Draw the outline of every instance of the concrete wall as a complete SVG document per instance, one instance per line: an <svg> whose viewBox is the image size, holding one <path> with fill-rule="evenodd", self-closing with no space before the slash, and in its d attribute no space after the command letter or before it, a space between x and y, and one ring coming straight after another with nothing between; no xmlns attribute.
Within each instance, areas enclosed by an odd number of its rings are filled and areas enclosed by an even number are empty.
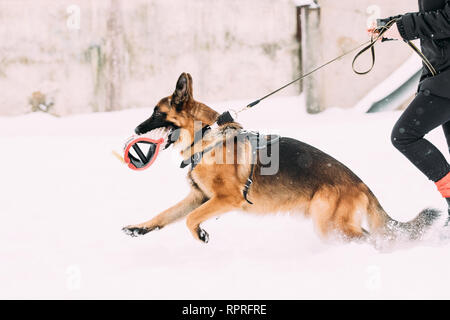
<svg viewBox="0 0 450 320"><path fill-rule="evenodd" d="M370 0L316 0L320 6L319 18L302 16L303 43L301 63L297 29L296 5L306 1L286 0L85 0L1 0L0 8L0 115L23 114L42 104L52 105L51 112L61 115L83 112L115 110L134 107L152 106L162 97L170 94L180 73L185 71L193 74L195 95L200 100L210 104L216 101L259 97L289 81L299 74L301 67L305 72L359 44L368 39L365 31L368 18L372 15L388 16L418 9L416 0L376 0L380 12L367 10L375 3ZM308 94L308 105L313 113L333 106L350 108L365 95L370 89L396 69L411 53L409 48L401 42L379 44L377 48L377 63L373 72L366 76L356 76L351 69L352 55L326 68L304 82L303 87ZM278 95L294 95L299 93L300 85L293 85ZM368 60L361 59L361 68L368 65Z"/></svg>
<svg viewBox="0 0 450 320"><path fill-rule="evenodd" d="M33 103L53 104L52 112L61 115L72 113L121 109L133 107L153 106L159 98L171 94L180 73L186 71L192 74L194 81L194 90L198 99L208 103L216 101L258 97L290 80L298 73L299 63L298 51L299 47L296 37L296 9L293 1L289 0L136 0L132 1L110 0L38 0L1 0L0 7L0 115L22 114L31 110L30 97ZM297 85L279 94L291 95L300 92Z"/></svg>
<svg viewBox="0 0 450 320"><path fill-rule="evenodd" d="M314 64L332 59L368 40L368 36L365 31L367 22L370 17L378 15L383 18L411 11L417 11L417 0L379 0L375 1L369 0L317 0L320 7L320 30L319 34L310 26L309 30L303 30L304 36L312 38L307 41L309 45L303 49L304 64ZM378 83L396 70L411 54L410 48L401 41L378 44L376 48L377 59L375 68L370 74L363 76L352 73L351 64L354 54L347 57L319 72L316 76L306 80L305 85L309 103L312 107L312 112L321 110L331 107L341 107L348 108L353 106L369 91ZM357 64L359 70L367 68L370 64L370 53ZM379 13L377 8L374 3L379 7Z"/></svg>

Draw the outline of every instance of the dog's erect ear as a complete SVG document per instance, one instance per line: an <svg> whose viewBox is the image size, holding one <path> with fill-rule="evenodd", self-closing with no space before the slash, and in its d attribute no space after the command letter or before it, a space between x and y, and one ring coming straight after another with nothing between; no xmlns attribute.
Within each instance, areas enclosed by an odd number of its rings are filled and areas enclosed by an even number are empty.
<svg viewBox="0 0 450 320"><path fill-rule="evenodd" d="M182 73L179 78L176 85L176 88L172 96L172 104L173 104L177 107L181 107L187 102L193 98L193 94L192 79L191 75L187 73Z"/></svg>

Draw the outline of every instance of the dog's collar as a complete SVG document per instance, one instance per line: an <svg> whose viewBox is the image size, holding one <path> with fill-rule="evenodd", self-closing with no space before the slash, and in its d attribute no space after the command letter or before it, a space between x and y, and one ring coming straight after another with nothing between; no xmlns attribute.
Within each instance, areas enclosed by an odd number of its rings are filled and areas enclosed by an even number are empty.
<svg viewBox="0 0 450 320"><path fill-rule="evenodd" d="M234 121L233 117L231 116L230 112L227 111L218 116L217 120L211 125L206 125L200 130L194 133L194 139L192 143L189 148L191 148L198 142L202 140L205 135L209 130L218 128L220 126L224 125L228 123L233 123ZM180 168L184 168L189 165L191 165L191 170L193 170L197 164L202 160L203 154L208 152L217 146L213 146L205 149L199 152L193 154L190 158L186 159L181 162Z"/></svg>
<svg viewBox="0 0 450 320"><path fill-rule="evenodd" d="M221 126L225 124L234 122L234 120L230 113L230 112L227 111L218 116L217 120L211 125L207 125L203 127L202 128L202 129L194 133L194 139L189 148L191 148L198 142L203 139L203 138L208 131L212 129L216 129L220 126Z"/></svg>
<svg viewBox="0 0 450 320"><path fill-rule="evenodd" d="M223 144L223 141L219 141L219 142L199 152L195 153L190 157L189 158L182 161L180 165L180 168L184 168L190 165L191 165L191 171L198 165L203 157L204 154L209 152L220 145Z"/></svg>
<svg viewBox="0 0 450 320"><path fill-rule="evenodd" d="M203 138L208 131L211 130L211 126L207 125L200 130L194 133L194 139L192 143L189 148L191 148L198 142L203 139Z"/></svg>

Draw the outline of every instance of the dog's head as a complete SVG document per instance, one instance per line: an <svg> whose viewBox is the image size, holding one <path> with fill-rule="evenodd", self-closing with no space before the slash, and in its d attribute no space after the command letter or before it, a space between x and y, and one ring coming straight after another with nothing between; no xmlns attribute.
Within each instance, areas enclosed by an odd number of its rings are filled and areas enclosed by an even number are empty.
<svg viewBox="0 0 450 320"><path fill-rule="evenodd" d="M171 129L171 138L169 143L178 142L189 145L194 140L194 122L201 122L203 126L208 125L212 125L216 120L219 114L215 111L204 104L194 100L193 95L193 83L191 75L187 73L182 73L177 81L175 90L173 94L160 100L155 107L152 116L135 128L136 134L143 134L157 128L165 127Z"/></svg>

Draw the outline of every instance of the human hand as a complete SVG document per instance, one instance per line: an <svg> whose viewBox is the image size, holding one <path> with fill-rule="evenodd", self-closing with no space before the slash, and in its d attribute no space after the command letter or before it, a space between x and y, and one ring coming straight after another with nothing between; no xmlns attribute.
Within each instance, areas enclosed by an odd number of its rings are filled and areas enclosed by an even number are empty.
<svg viewBox="0 0 450 320"><path fill-rule="evenodd" d="M379 30L375 27L372 28L367 30L369 35L375 39L379 40L383 38L385 39L398 40L402 39L402 37L399 32L396 23L394 23L388 30L384 32L383 37L378 38Z"/></svg>
<svg viewBox="0 0 450 320"><path fill-rule="evenodd" d="M389 39L400 40L402 39L402 36L401 36L396 23L395 23L383 34L383 38Z"/></svg>

